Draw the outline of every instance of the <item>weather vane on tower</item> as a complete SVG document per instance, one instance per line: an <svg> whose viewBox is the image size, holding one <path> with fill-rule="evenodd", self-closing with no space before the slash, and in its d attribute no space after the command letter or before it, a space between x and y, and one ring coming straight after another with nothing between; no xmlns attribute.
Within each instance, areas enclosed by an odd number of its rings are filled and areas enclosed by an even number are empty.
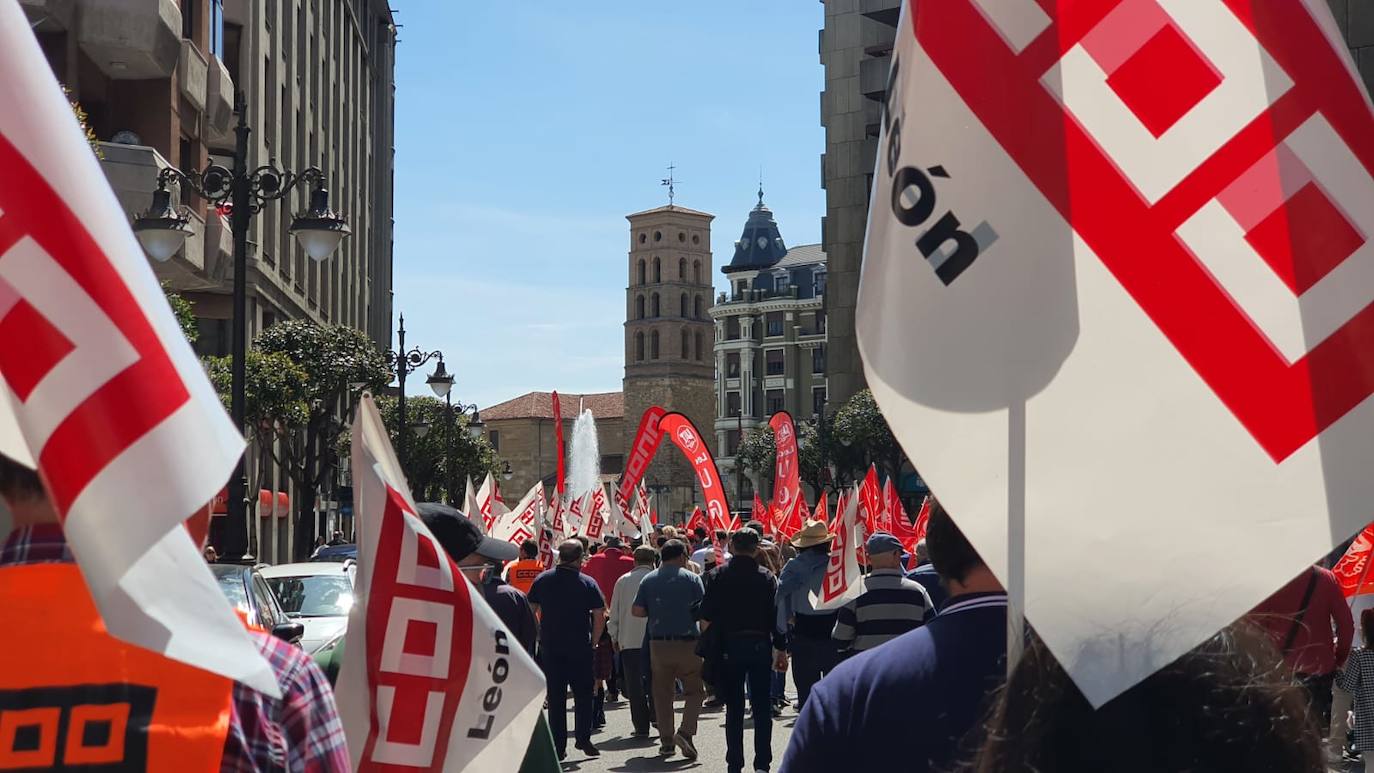
<svg viewBox="0 0 1374 773"><path fill-rule="evenodd" d="M668 187L669 206L672 206L675 194L675 180L673 175L675 167L671 162L667 168L669 172L669 177L661 179L661 185Z"/></svg>

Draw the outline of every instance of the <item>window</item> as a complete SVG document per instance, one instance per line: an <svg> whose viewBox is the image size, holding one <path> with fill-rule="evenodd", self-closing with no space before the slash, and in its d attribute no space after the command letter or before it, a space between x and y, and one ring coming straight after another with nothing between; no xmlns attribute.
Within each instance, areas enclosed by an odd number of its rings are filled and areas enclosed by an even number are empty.
<svg viewBox="0 0 1374 773"><path fill-rule="evenodd" d="M487 436L488 441L493 451L498 452L500 451L500 430L492 429L488 431Z"/></svg>
<svg viewBox="0 0 1374 773"><path fill-rule="evenodd" d="M821 334L826 332L826 312L823 310L818 310L815 315L815 332Z"/></svg>
<svg viewBox="0 0 1374 773"><path fill-rule="evenodd" d="M789 292L790 280L788 275L784 274L775 278L775 289L778 294L786 294Z"/></svg>
<svg viewBox="0 0 1374 773"><path fill-rule="evenodd" d="M686 262L685 258L679 258L678 277L679 280L686 280ZM681 237L681 234L678 235Z"/></svg>
<svg viewBox="0 0 1374 773"><path fill-rule="evenodd" d="M736 292L738 295L742 295L747 292L748 288L748 284L747 280L742 280L737 284Z"/></svg>
<svg viewBox="0 0 1374 773"><path fill-rule="evenodd" d="M635 319L643 319L645 316L645 301L644 296L640 295L636 296L635 305Z"/></svg>
<svg viewBox="0 0 1374 773"><path fill-rule="evenodd" d="M739 449L741 436L739 430L728 430L726 434L727 456L734 456Z"/></svg>
<svg viewBox="0 0 1374 773"><path fill-rule="evenodd" d="M223 60L224 39L223 30L224 25L222 0L209 0L210 19L209 30L209 46L210 54Z"/></svg>
<svg viewBox="0 0 1374 773"><path fill-rule="evenodd" d="M814 416L818 416L822 414L827 401L826 398L826 387L818 387L812 389L812 412Z"/></svg>
<svg viewBox="0 0 1374 773"><path fill-rule="evenodd" d="M823 297L826 289L826 280L827 274L824 272L818 272L814 275L813 288L815 297Z"/></svg>
<svg viewBox="0 0 1374 773"><path fill-rule="evenodd" d="M686 236L684 232L679 232L678 235L679 242L685 242Z"/></svg>
<svg viewBox="0 0 1374 773"><path fill-rule="evenodd" d="M623 472L624 460L623 455L618 454L601 456L600 468L603 474L619 474Z"/></svg>
<svg viewBox="0 0 1374 773"><path fill-rule="evenodd" d="M766 315L766 335L770 337L783 336L783 331L784 316L783 312L768 312Z"/></svg>
<svg viewBox="0 0 1374 773"><path fill-rule="evenodd" d="M653 260L653 280L656 284L662 281L661 272L661 260L656 256Z"/></svg>
<svg viewBox="0 0 1374 773"><path fill-rule="evenodd" d="M182 21L182 37L186 39L194 41L196 37L198 2L180 2Z"/></svg>
<svg viewBox="0 0 1374 773"><path fill-rule="evenodd" d="M820 374L825 372L825 351L824 346L819 346L812 350L812 374Z"/></svg>
<svg viewBox="0 0 1374 773"><path fill-rule="evenodd" d="M660 358L660 336L658 331L652 331L650 335L650 358L656 360Z"/></svg>
<svg viewBox="0 0 1374 773"><path fill-rule="evenodd" d="M638 362L644 360L645 356L645 341L643 332L638 332L636 335L636 354L635 358Z"/></svg>
<svg viewBox="0 0 1374 773"><path fill-rule="evenodd" d="M694 303L694 313L693 317L696 319L704 319L703 312L703 301L701 296L696 296Z"/></svg>
<svg viewBox="0 0 1374 773"><path fill-rule="evenodd" d="M695 359L699 362L703 360L703 336L702 332L698 331L695 334Z"/></svg>
<svg viewBox="0 0 1374 773"><path fill-rule="evenodd" d="M781 349L772 349L765 352L766 376L783 375L785 370L785 364L784 351Z"/></svg>
<svg viewBox="0 0 1374 773"><path fill-rule="evenodd" d="M736 378L740 377L740 352L728 352L725 357L725 369L727 378Z"/></svg>
<svg viewBox="0 0 1374 773"><path fill-rule="evenodd" d="M783 389L775 389L766 391L765 397L767 414L770 416L781 411L785 410L785 401Z"/></svg>
<svg viewBox="0 0 1374 773"><path fill-rule="evenodd" d="M685 318L688 317L689 305L688 295L685 293L680 294L680 316Z"/></svg>
<svg viewBox="0 0 1374 773"><path fill-rule="evenodd" d="M655 231L653 237L655 242L661 241L662 236L661 231Z"/></svg>
<svg viewBox="0 0 1374 773"><path fill-rule="evenodd" d="M726 324L726 340L739 340L741 336L739 317L735 316L727 317Z"/></svg>
<svg viewBox="0 0 1374 773"><path fill-rule="evenodd" d="M638 260L637 269L637 277L638 279L637 284L642 285L646 284L646 261L642 258Z"/></svg>
<svg viewBox="0 0 1374 773"><path fill-rule="evenodd" d="M741 393L737 392L726 392L726 415L732 417L741 415Z"/></svg>
<svg viewBox="0 0 1374 773"><path fill-rule="evenodd" d="M689 358L689 335L688 330L684 329L680 331L680 353L681 359L686 360Z"/></svg>
<svg viewBox="0 0 1374 773"><path fill-rule="evenodd" d="M641 233L638 240L640 244L644 244L647 240L647 236L645 233Z"/></svg>
<svg viewBox="0 0 1374 773"><path fill-rule="evenodd" d="M651 317L656 318L660 316L660 297L658 293L653 293L651 297Z"/></svg>
<svg viewBox="0 0 1374 773"><path fill-rule="evenodd" d="M696 284L701 282L701 265L700 261L694 261L693 276L693 280ZM693 236L693 243L698 242L698 237Z"/></svg>

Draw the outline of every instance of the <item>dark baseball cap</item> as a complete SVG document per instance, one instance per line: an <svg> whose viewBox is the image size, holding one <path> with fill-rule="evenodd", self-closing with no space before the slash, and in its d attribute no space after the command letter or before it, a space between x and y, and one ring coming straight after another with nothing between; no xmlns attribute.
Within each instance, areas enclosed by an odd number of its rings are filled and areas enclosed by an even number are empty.
<svg viewBox="0 0 1374 773"><path fill-rule="evenodd" d="M441 503L425 502L417 504L418 515L438 540L441 545L454 561L459 561L475 553L492 561L513 561L519 557L519 549L516 545L484 536L481 531L469 518L455 508Z"/></svg>

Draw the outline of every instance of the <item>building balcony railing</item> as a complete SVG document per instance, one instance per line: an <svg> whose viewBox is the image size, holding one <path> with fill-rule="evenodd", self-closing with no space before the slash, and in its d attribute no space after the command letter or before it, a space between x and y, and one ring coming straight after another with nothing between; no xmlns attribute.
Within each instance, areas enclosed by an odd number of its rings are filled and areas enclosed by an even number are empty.
<svg viewBox="0 0 1374 773"><path fill-rule="evenodd" d="M208 66L206 89L205 124L207 141L214 147L228 147L233 141L233 121L234 85L227 69L218 57L210 56Z"/></svg>

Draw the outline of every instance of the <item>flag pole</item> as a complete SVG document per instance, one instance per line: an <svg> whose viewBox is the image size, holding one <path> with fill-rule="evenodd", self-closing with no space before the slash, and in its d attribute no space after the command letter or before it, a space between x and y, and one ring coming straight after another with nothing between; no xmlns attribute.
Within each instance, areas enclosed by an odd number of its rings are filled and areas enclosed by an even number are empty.
<svg viewBox="0 0 1374 773"><path fill-rule="evenodd" d="M1024 643L1025 581L1025 533L1026 403L1023 399L1011 404L1009 411L1008 455L1007 592L1008 599L1007 616L1007 676L1010 678L1023 653Z"/></svg>

